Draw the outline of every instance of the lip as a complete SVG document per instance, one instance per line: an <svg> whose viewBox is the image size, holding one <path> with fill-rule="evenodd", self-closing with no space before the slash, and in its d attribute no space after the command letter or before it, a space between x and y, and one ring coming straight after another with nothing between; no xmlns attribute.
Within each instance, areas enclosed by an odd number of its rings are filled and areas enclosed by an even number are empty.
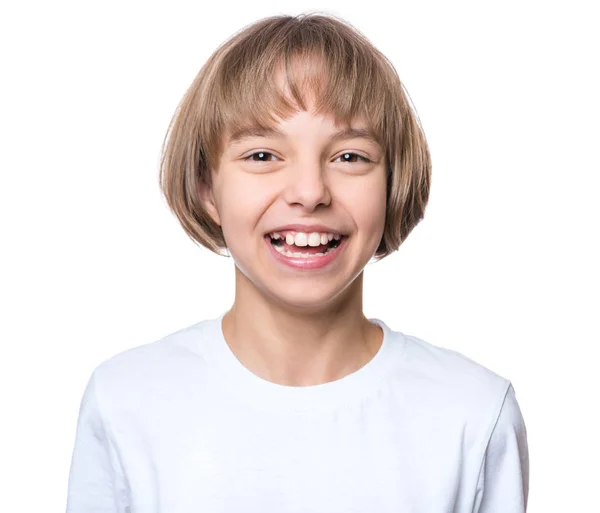
<svg viewBox="0 0 600 513"><path fill-rule="evenodd" d="M325 233L331 233L343 235L347 235L343 231L330 227L324 225L314 224L307 225L301 224L290 224L275 228L265 233L267 234L284 231L292 231L308 233L316 232Z"/></svg>
<svg viewBox="0 0 600 513"><path fill-rule="evenodd" d="M345 249L347 243L348 237L345 236L340 239L340 244L332 251L323 256L307 257L288 257L278 252L270 241L270 237L268 235L264 237L265 244L267 244L269 251L277 261L293 269L300 270L317 270L322 269L328 266L338 259Z"/></svg>

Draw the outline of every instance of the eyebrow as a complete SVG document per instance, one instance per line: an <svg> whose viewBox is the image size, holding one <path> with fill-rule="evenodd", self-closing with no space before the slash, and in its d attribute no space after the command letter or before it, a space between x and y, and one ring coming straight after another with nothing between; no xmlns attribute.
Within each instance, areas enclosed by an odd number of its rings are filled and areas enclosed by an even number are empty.
<svg viewBox="0 0 600 513"><path fill-rule="evenodd" d="M276 128L264 128L253 126L251 127L244 127L234 131L229 139L228 145L230 146L247 138L254 137L270 137L280 139L284 139L288 136ZM369 140L379 145L380 143L370 130L363 128L355 128L350 127L337 132L330 138L331 142L348 139L359 138Z"/></svg>

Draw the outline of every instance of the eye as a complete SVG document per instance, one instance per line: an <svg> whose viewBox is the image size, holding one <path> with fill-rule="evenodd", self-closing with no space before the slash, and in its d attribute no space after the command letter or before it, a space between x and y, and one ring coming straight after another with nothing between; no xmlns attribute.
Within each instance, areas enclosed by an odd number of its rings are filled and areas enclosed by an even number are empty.
<svg viewBox="0 0 600 513"><path fill-rule="evenodd" d="M368 163L370 162L370 160L358 154L349 152L346 152L341 155L334 160L336 160L340 158L342 158L342 162L348 162L353 163L358 161L355 159L362 159L363 162Z"/></svg>
<svg viewBox="0 0 600 513"><path fill-rule="evenodd" d="M273 160L272 157L276 159L275 155L269 152L265 151L260 151L252 153L243 159L244 161L259 162L268 162ZM366 163L372 162L367 158L355 153L350 152L346 152L341 155L335 159L336 161L341 158L343 162L351 163L355 163L361 160Z"/></svg>
<svg viewBox="0 0 600 513"><path fill-rule="evenodd" d="M244 161L263 162L267 162L271 161L271 157L275 157L272 153L264 151L259 151L254 153L253 153L243 159ZM257 159L254 159L255 156L257 156Z"/></svg>

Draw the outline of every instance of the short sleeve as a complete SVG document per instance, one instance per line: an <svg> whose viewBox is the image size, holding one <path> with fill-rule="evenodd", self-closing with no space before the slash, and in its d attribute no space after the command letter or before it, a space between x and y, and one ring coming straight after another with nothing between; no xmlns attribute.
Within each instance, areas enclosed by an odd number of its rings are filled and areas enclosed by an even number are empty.
<svg viewBox="0 0 600 513"><path fill-rule="evenodd" d="M117 460L116 455L108 437L106 428L98 402L96 377L93 373L82 396L76 431L76 435L72 457L68 484L67 513L123 513L129 510L125 504L125 491L124 482Z"/></svg>
<svg viewBox="0 0 600 513"><path fill-rule="evenodd" d="M477 485L473 513L526 513L529 487L529 458L526 427L518 404L513 386L509 383L501 409L492 432L484 455Z"/></svg>

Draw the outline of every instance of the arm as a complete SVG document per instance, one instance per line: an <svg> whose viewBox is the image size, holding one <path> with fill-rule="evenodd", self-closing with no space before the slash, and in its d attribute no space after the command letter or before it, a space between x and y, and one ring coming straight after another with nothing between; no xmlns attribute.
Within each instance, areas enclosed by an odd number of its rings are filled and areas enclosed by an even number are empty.
<svg viewBox="0 0 600 513"><path fill-rule="evenodd" d="M100 409L97 396L95 374L92 374L83 395L80 407L68 484L67 513L120 513L125 511L125 483L114 448L109 439L104 421Z"/></svg>
<svg viewBox="0 0 600 513"><path fill-rule="evenodd" d="M509 384L497 421L492 431L482 463L476 489L473 513L526 513L529 486L529 460L526 428L515 394L512 384Z"/></svg>

